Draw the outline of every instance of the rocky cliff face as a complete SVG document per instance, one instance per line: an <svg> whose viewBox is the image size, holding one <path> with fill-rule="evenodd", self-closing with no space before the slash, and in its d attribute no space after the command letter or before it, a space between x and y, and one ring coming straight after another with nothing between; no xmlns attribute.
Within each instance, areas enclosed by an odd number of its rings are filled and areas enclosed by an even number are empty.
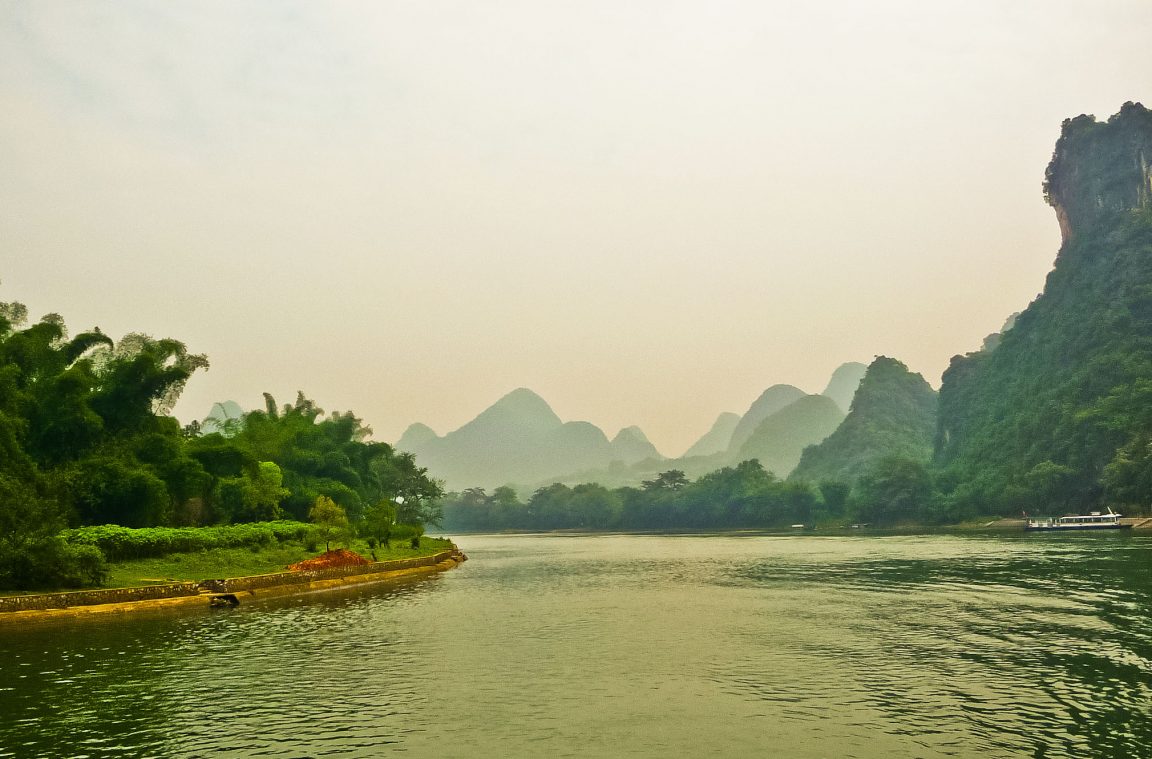
<svg viewBox="0 0 1152 759"><path fill-rule="evenodd" d="M1098 122L1094 116L1083 115L1065 121L1051 162L1047 170L1044 187L1046 198L1055 210L1064 241L1069 241L1078 231L1112 220L1118 213L1152 206L1152 113L1141 104L1128 102L1105 123Z"/></svg>

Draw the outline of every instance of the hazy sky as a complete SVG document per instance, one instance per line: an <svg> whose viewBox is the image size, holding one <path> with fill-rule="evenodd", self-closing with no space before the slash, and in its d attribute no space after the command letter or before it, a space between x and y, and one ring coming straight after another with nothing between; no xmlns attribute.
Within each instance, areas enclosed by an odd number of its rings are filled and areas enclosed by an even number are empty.
<svg viewBox="0 0 1152 759"><path fill-rule="evenodd" d="M953 354L966 352L1039 293L1060 241L1055 216L1041 198L1041 178L1064 118L1087 112L1106 119L1126 100L1152 101L1152 4L1146 0L882 0L809 3L750 0L291 2L0 2L0 300L24 301L34 316L59 311L73 332L97 325L116 338L131 330L181 340L212 363L190 383L176 412L187 422L226 398L254 408L266 389L284 403L300 388L326 410L355 410L387 441L421 420L443 435L518 385L537 390L563 418L592 421L610 434L637 423L667 455L679 455L725 410L742 412L765 387L781 381L818 393L837 364L883 354L901 359L935 385Z"/></svg>

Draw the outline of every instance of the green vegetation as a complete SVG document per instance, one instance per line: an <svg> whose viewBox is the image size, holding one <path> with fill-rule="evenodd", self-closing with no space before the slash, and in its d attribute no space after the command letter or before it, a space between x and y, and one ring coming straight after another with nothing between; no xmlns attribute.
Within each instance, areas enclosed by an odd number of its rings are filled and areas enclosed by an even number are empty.
<svg viewBox="0 0 1152 759"><path fill-rule="evenodd" d="M806 449L789 479L810 482L837 481L852 485L883 459L897 457L926 464L931 460L936 422L937 394L920 375L911 373L903 363L887 357L877 357L868 368L852 402L848 415L835 431L819 444Z"/></svg>
<svg viewBox="0 0 1152 759"><path fill-rule="evenodd" d="M788 483L775 478L791 469L785 450L805 425L785 433L781 419L798 414L803 397L753 422L743 419L724 458L744 461L687 481L657 477L638 489L556 485L536 490L525 505L472 490L450 497L444 508L450 524L479 529L581 527L585 528L764 527L832 518L876 524L963 522L981 515L1076 510L1117 504L1128 513L1146 512L1152 502L1152 164L1152 112L1130 102L1105 124L1085 115L1066 122L1046 176L1045 195L1056 211L1065 240L1042 295L974 353L954 358L937 399L924 381L893 359L876 359L856 394L848 418L820 445L809 449ZM761 401L787 396L788 387L776 386Z"/></svg>
<svg viewBox="0 0 1152 759"><path fill-rule="evenodd" d="M115 342L96 328L70 338L60 315L50 314L28 327L27 309L20 303L0 303L0 588L62 587L98 584L104 571L101 548L72 534L61 538L62 529L98 525L140 528L200 527L306 517L318 498L326 498L343 510L352 528L360 523L367 508L383 501L397 505L396 526L416 536L437 519L440 488L410 454L397 453L387 444L368 441L371 431L352 412L325 414L301 393L295 403L279 408L269 395L265 409L212 422L213 433L204 434L197 423L184 428L169 413L191 375L209 365L204 355L192 354L178 341L131 334Z"/></svg>
<svg viewBox="0 0 1152 759"><path fill-rule="evenodd" d="M92 526L68 530L63 533L64 540L71 545L85 545L97 548L110 562L166 556L170 554L202 552L211 550L247 547L265 547L294 541L303 542L313 528L308 524L291 521L273 522L197 528L144 528L136 529L113 525Z"/></svg>
<svg viewBox="0 0 1152 759"><path fill-rule="evenodd" d="M318 540L323 540L325 544L325 552L329 551L332 540L342 538L346 540L350 532L350 526L346 512L331 499L326 496L320 495L316 500L309 514L310 521L316 525L316 536Z"/></svg>
<svg viewBox="0 0 1152 759"><path fill-rule="evenodd" d="M105 587L131 587L154 584L245 576L283 572L288 565L314 557L315 553L298 541L289 541L282 544L244 548L212 549L208 551L171 554L163 557L131 560L109 565ZM348 548L366 557L375 556L378 561L386 561L432 555L452 548L451 541L437 538L422 538L419 548L411 548L407 542L386 549L369 547L367 541L353 540L348 544Z"/></svg>
<svg viewBox="0 0 1152 759"><path fill-rule="evenodd" d="M1147 156L1152 156L1152 112L1130 102L1105 124L1085 115L1066 122L1045 180L1046 197L1056 209L1065 240L1043 292L990 349L955 358L945 374L941 390L935 462L943 509L955 520L989 509L1012 513L1037 509L1082 509L1115 504L1129 512L1146 508L1152 501L1152 454L1149 445L1152 422L1152 203Z"/></svg>
<svg viewBox="0 0 1152 759"><path fill-rule="evenodd" d="M575 529L762 528L811 521L820 502L807 486L782 482L753 460L707 474L692 482L681 470L667 470L640 486L609 489L597 484L582 484L571 487L558 483L539 489L523 504L510 488L499 488L490 495L480 487L448 495L443 504L445 525L456 530L480 530L527 529L538 530Z"/></svg>
<svg viewBox="0 0 1152 759"><path fill-rule="evenodd" d="M515 481L534 482L559 470L601 472L607 484L647 477L638 487L556 483L537 488L524 503L510 487L465 489L443 500L444 518L455 529L636 529L770 527L824 520L877 524L961 522L983 515L1119 505L1132 514L1152 504L1152 167L1152 112L1130 102L1105 124L1086 116L1066 121L1045 180L1046 197L1056 210L1065 240L1042 294L979 351L952 359L937 400L927 383L893 359L879 358L870 366L845 419L835 400L781 385L769 388L739 421L720 419L706 456L662 461L638 429L624 430L612 443L590 423L561 422L543 400L526 389L515 391L444 439L422 426L414 426L400 443L427 452L455 482L503 480L503 463L517 461ZM0 588L98 584L106 572L104 556L169 549L142 547L231 540L207 529L197 539L173 532L123 540L112 528L60 533L64 528L106 524L152 529L252 523L250 551L275 551L288 540L330 544L358 531L373 548L416 539L441 516L441 486L408 454L368 440L372 431L350 412L327 415L302 394L282 408L268 395L264 409L237 416L222 406L206 434L197 424L184 429L168 414L188 378L208 362L178 342L134 334L115 343L96 329L69 338L60 317L51 313L30 327L22 304L0 303ZM845 400L858 368L847 364L827 392ZM283 537L274 526L283 517L316 523Z"/></svg>

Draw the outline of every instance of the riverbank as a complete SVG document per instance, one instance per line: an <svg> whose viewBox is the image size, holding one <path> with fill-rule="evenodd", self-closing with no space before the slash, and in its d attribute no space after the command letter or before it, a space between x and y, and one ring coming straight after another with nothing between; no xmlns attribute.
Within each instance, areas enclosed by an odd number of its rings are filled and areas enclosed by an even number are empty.
<svg viewBox="0 0 1152 759"><path fill-rule="evenodd" d="M210 578L255 576L282 572L291 565L316 557L318 548L299 541L288 541L265 545L171 553L160 557L124 559L109 564L107 576L101 588L122 588L204 580ZM456 546L449 539L421 537L419 548L410 548L408 541L398 542L387 548L369 546L365 540L353 539L342 546L376 563L422 557L450 550Z"/></svg>
<svg viewBox="0 0 1152 759"><path fill-rule="evenodd" d="M549 530L509 529L494 531L451 529L453 535L497 535L514 536L545 535L578 537L612 535L665 536L742 535L746 536L897 534L925 534L945 532L1023 531L1027 520L1019 518L985 518L959 523L945 524L902 523L877 526L870 524L846 524L839 520L799 526L706 528L694 527L671 527L659 529L625 529L561 528ZM1152 531L1152 516L1121 517L1120 522L1138 531L1145 530Z"/></svg>
<svg viewBox="0 0 1152 759"><path fill-rule="evenodd" d="M430 556L372 563L358 566L288 572L127 588L111 588L83 591L0 597L0 624L17 622L114 613L127 613L188 607L232 606L256 599L332 589L352 585L376 583L447 570L456 567L467 558L454 544L451 549Z"/></svg>

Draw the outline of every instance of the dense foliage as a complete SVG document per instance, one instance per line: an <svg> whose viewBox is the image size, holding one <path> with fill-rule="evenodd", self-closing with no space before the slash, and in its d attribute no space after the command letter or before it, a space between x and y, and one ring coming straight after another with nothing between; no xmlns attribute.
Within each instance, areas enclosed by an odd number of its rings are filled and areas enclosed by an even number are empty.
<svg viewBox="0 0 1152 759"><path fill-rule="evenodd" d="M955 358L945 374L941 391L935 461L950 513L964 515L991 508L1007 512L1042 509L1049 512L1119 503L1125 510L1144 509L1152 500L1152 452L1148 430L1152 428L1152 196L1147 156L1152 156L1152 114L1140 105L1128 104L1105 124L1085 115L1066 122L1047 176L1046 195L1057 210L1065 240L1044 291L991 349Z"/></svg>
<svg viewBox="0 0 1152 759"><path fill-rule="evenodd" d="M195 528L129 528L116 525L91 526L68 530L63 533L64 540L70 545L95 547L110 561L160 557L175 553L190 553L222 548L257 547L292 541L304 541L313 528L305 523L284 520L271 522Z"/></svg>
<svg viewBox="0 0 1152 759"><path fill-rule="evenodd" d="M218 497L203 505L211 522L272 520L283 514L304 521L319 497L329 498L342 507L353 522L360 522L367 507L382 500L399 502L397 518L400 523L424 523L437 521L436 500L441 494L440 484L429 478L425 469L418 466L412 453L395 452L389 444L370 441L371 429L351 412L327 414L301 393L293 404L280 406L266 393L266 409L250 412L223 431L197 437L189 442L188 451L219 483Z"/></svg>
<svg viewBox="0 0 1152 759"><path fill-rule="evenodd" d="M904 364L894 359L880 356L868 368L851 403L849 414L836 430L819 444L805 449L799 463L788 479L814 482L839 481L852 485L885 458L898 457L926 464L931 460L936 422L937 394L920 375L910 372Z"/></svg>
<svg viewBox="0 0 1152 759"><path fill-rule="evenodd" d="M197 527L277 520L286 515L303 520L320 496L339 504L354 525L361 521L366 508L384 500L396 506L395 522L419 533L418 525L437 519L440 488L410 454L397 453L387 444L368 441L371 431L351 412L326 415L302 394L281 410L269 396L266 408L229 421L211 434L201 434L197 423L184 428L169 414L188 379L208 361L176 341L133 333L115 342L96 329L70 337L60 316L51 313L30 326L22 303L0 303L0 587L62 586L98 583L102 575L102 548L123 556L111 539L90 540L73 531L66 540L59 536L63 528L102 524L136 528ZM197 538L145 532L137 541L216 540L210 530Z"/></svg>
<svg viewBox="0 0 1152 759"><path fill-rule="evenodd" d="M806 483L781 481L754 460L717 470L691 481L679 470L669 470L637 487L609 489L597 484L583 484L572 487L558 483L537 490L523 503L511 488L501 487L489 494L479 487L448 495L443 503L445 528L473 531L581 529L593 530L774 528L830 520L884 524L932 520L932 480L925 465L898 458L878 463L859 493L850 498L847 487L836 483L814 489Z"/></svg>

